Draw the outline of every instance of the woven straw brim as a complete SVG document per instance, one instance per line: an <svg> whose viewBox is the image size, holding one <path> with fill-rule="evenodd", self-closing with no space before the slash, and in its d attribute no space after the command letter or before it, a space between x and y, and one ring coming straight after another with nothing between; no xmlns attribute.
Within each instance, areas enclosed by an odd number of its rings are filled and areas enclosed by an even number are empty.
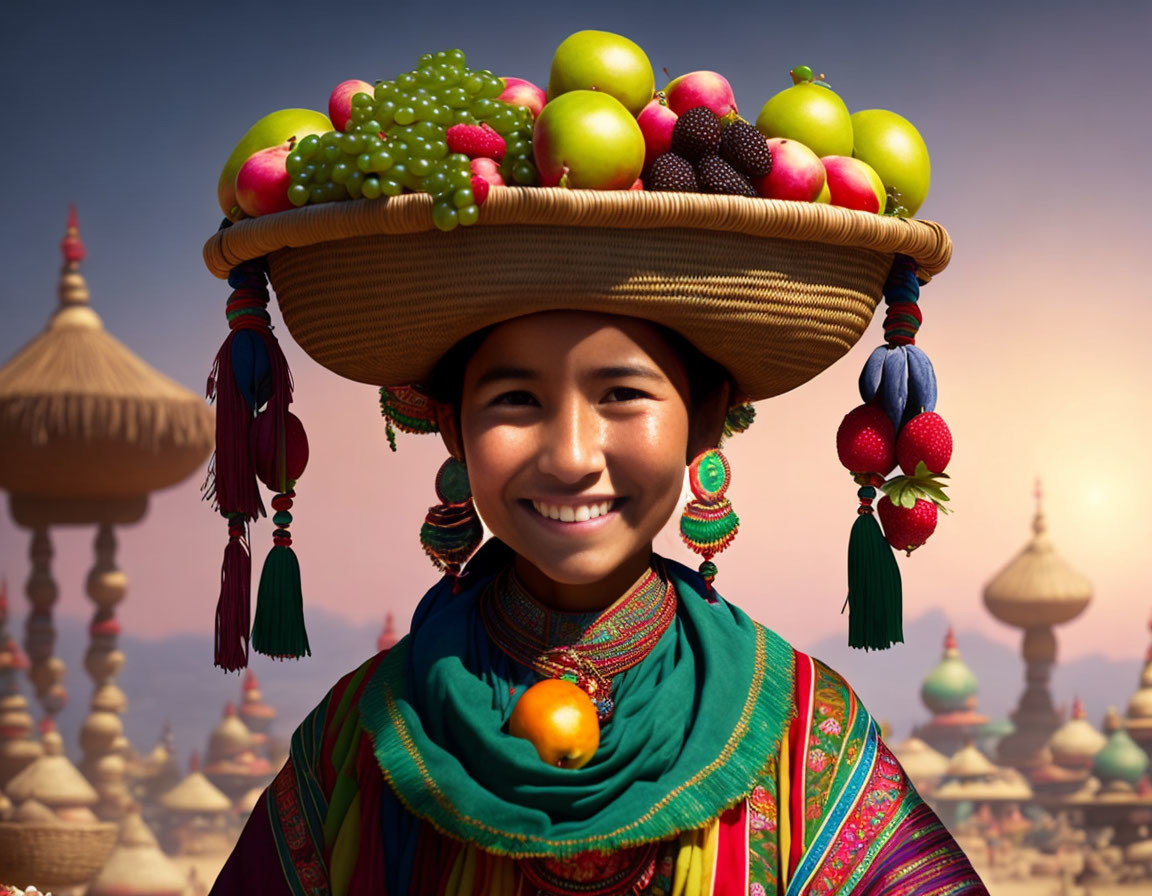
<svg viewBox="0 0 1152 896"><path fill-rule="evenodd" d="M349 379L381 386L424 382L439 358L459 340L482 327L534 312L571 309L638 317L671 327L729 370L744 396L754 401L786 392L826 369L857 342L872 317L895 253L913 257L924 279L944 269L951 255L951 241L941 226L930 222L890 218L823 205L728 196L634 191L609 192L513 187L492 189L477 225L442 234L432 227L431 197L417 193L388 200L341 202L243 221L213 236L203 250L208 268L222 279L239 262L265 256L286 325L299 345L320 364Z"/></svg>

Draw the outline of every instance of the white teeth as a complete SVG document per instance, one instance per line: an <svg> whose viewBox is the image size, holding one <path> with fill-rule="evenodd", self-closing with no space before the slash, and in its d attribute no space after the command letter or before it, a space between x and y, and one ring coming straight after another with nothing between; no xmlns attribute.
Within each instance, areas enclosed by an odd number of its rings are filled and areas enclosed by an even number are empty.
<svg viewBox="0 0 1152 896"><path fill-rule="evenodd" d="M579 506L563 505L552 505L533 500L532 504L537 513L547 518L564 522L580 522L597 518L608 513L613 503L611 500L593 504Z"/></svg>

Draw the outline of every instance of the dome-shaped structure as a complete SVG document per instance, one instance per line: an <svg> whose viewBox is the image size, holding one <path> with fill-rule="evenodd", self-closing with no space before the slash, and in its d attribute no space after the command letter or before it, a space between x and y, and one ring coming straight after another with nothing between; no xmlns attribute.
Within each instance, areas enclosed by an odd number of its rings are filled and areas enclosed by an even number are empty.
<svg viewBox="0 0 1152 896"><path fill-rule="evenodd" d="M171 789L160 797L160 804L169 811L187 814L212 815L226 813L232 808L232 801L210 781L199 769L198 757L194 753L190 762L190 773Z"/></svg>
<svg viewBox="0 0 1152 896"><path fill-rule="evenodd" d="M1087 769L1092 767L1095 757L1108 744L1108 739L1089 722L1082 702L1077 696L1074 700L1071 716L1067 722L1053 734L1047 745L1054 763L1067 768Z"/></svg>
<svg viewBox="0 0 1152 896"><path fill-rule="evenodd" d="M19 804L27 800L34 800L57 812L61 810L94 806L99 798L97 792L65 755L61 738L55 728L50 728L41 735L44 754L12 778L7 784L6 793L14 803Z"/></svg>
<svg viewBox="0 0 1152 896"><path fill-rule="evenodd" d="M206 459L213 445L213 419L204 399L149 366L106 331L89 302L88 288L78 268L85 254L73 208L62 248L65 261L60 282L58 307L44 331L16 353L0 371L0 488L10 491L18 523L20 498L56 499L69 502L137 498L185 479Z"/></svg>
<svg viewBox="0 0 1152 896"><path fill-rule="evenodd" d="M939 714L970 710L975 707L979 686L977 679L961 657L953 630L949 627L945 638L943 655L936 667L927 675L922 684L920 694L923 702L932 713Z"/></svg>
<svg viewBox="0 0 1152 896"><path fill-rule="evenodd" d="M949 759L918 737L910 737L892 750L901 766L919 791L923 793L930 792L938 781L946 775L949 765Z"/></svg>
<svg viewBox="0 0 1152 896"><path fill-rule="evenodd" d="M1152 751L1152 645L1150 645L1146 653L1137 689L1130 699L1125 713L1126 727L1131 737L1147 752ZM1152 630L1152 619L1148 626Z"/></svg>
<svg viewBox="0 0 1152 896"><path fill-rule="evenodd" d="M399 639L395 631L393 614L389 612L386 615L383 627L377 639L376 645L378 653L389 650L396 644Z"/></svg>
<svg viewBox="0 0 1152 896"><path fill-rule="evenodd" d="M224 716L211 733L206 758L206 764L211 764L232 758L252 748L252 739L250 731L239 717L234 702L228 702L225 708Z"/></svg>
<svg viewBox="0 0 1152 896"><path fill-rule="evenodd" d="M1010 625L1024 629L1061 624L1076 618L1090 602L1093 591L1091 583L1064 560L1057 552L1048 534L1045 516L1040 506L1038 493L1037 507L1032 524L1033 536L1019 553L988 582L983 593L984 603L993 616Z"/></svg>
<svg viewBox="0 0 1152 896"><path fill-rule="evenodd" d="M252 669L247 667L242 686L242 699L239 709L239 716L249 731L253 745L265 749L268 739L268 731L275 719L277 714L274 708L263 701L259 683Z"/></svg>
<svg viewBox="0 0 1152 896"><path fill-rule="evenodd" d="M1103 726L1109 734L1107 743L1095 757L1092 768L1092 773L1105 787L1114 782L1123 782L1135 788L1149 768L1149 756L1130 736L1124 728L1115 707L1110 707Z"/></svg>
<svg viewBox="0 0 1152 896"><path fill-rule="evenodd" d="M122 820L117 845L103 868L86 890L86 896L183 896L186 891L186 880L174 863L161 851L156 839L137 812L131 812Z"/></svg>

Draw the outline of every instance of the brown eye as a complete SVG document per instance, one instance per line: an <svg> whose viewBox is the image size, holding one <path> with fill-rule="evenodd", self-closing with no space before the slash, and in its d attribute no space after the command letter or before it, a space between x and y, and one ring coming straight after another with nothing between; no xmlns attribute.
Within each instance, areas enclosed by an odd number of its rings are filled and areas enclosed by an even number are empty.
<svg viewBox="0 0 1152 896"><path fill-rule="evenodd" d="M489 402L489 406L532 406L538 403L535 397L530 392L523 390L513 390L501 394L497 396Z"/></svg>
<svg viewBox="0 0 1152 896"><path fill-rule="evenodd" d="M642 399L650 397L650 394L638 389L627 387L619 386L610 390L605 396L605 400L612 402L622 402Z"/></svg>

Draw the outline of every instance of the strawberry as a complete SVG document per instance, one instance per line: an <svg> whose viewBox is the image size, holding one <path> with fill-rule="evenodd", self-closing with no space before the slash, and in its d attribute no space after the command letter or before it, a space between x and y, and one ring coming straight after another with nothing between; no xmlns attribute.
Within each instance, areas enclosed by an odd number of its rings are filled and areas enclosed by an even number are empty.
<svg viewBox="0 0 1152 896"><path fill-rule="evenodd" d="M851 472L870 472L884 476L892 470L895 464L894 431L891 421L884 411L875 405L867 404L857 407L845 416L837 432L836 441L840 462Z"/></svg>
<svg viewBox="0 0 1152 896"><path fill-rule="evenodd" d="M931 473L942 473L950 460L953 444L951 433L943 419L935 412L925 412L917 415L907 422L902 428L896 443L896 456L903 472L908 475L914 474L918 461L923 461Z"/></svg>
<svg viewBox="0 0 1152 896"><path fill-rule="evenodd" d="M908 554L923 544L936 528L938 516L937 504L931 500L917 499L911 508L894 504L886 494L877 504L877 509L886 539L896 550L904 550Z"/></svg>
<svg viewBox="0 0 1152 896"><path fill-rule="evenodd" d="M506 146L504 138L487 123L479 125L457 124L449 127L445 133L445 137L450 153L462 153L472 158L485 157L500 161L505 154Z"/></svg>
<svg viewBox="0 0 1152 896"><path fill-rule="evenodd" d="M476 206L481 206L485 201L488 195L491 185L489 181L484 177L478 174L473 174L471 181L471 186Z"/></svg>

